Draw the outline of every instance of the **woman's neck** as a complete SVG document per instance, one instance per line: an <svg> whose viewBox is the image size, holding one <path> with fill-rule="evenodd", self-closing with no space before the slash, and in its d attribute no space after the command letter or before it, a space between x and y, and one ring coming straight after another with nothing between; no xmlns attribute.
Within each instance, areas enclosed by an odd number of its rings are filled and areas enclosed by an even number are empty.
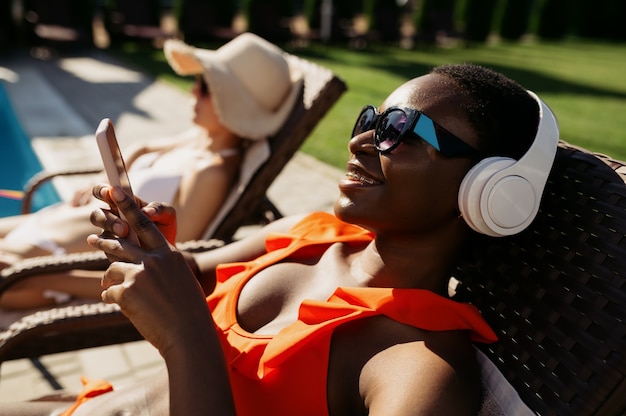
<svg viewBox="0 0 626 416"><path fill-rule="evenodd" d="M204 145L208 144L208 149L215 153L220 153L221 151L235 149L241 149L243 140L237 135L229 130L209 131L205 129L201 129L203 136L202 138Z"/></svg>
<svg viewBox="0 0 626 416"><path fill-rule="evenodd" d="M462 246L462 241L457 239L423 238L416 238L411 240L384 237L378 237L369 244L352 263L351 268L353 276L360 280L368 280L362 284L379 287L414 288L430 290L441 295L447 295L447 289L451 271L456 262L459 250Z"/></svg>

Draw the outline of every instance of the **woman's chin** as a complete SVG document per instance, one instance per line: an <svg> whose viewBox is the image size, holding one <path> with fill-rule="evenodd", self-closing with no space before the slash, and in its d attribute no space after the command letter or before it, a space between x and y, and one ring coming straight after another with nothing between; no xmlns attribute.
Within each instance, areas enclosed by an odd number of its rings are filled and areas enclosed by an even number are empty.
<svg viewBox="0 0 626 416"><path fill-rule="evenodd" d="M354 222L357 218L361 218L363 214L362 209L353 200L346 196L341 194L336 200L334 206L334 212L337 217L341 220L345 222Z"/></svg>

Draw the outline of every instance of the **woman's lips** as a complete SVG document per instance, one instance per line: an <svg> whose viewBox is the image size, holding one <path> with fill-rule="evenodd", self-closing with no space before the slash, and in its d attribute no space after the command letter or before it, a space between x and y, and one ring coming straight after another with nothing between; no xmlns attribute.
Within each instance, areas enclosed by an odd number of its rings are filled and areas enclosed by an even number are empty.
<svg viewBox="0 0 626 416"><path fill-rule="evenodd" d="M349 166L347 171L345 175L345 181L353 183L355 182L362 185L366 185L373 186L382 184L382 182L363 171L359 169L355 169L353 166Z"/></svg>

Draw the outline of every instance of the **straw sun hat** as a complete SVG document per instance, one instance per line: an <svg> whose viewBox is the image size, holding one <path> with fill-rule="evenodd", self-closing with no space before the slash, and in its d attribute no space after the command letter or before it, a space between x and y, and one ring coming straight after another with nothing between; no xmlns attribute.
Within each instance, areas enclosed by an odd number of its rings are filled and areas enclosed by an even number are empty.
<svg viewBox="0 0 626 416"><path fill-rule="evenodd" d="M289 115L302 88L302 74L298 69L290 66L285 58L286 54L281 49L256 35L249 33L243 33L214 51L192 47L179 40L168 40L164 45L164 53L173 70L180 75L203 75L210 89L214 107L222 123L239 136L250 139L259 139L266 138L277 132Z"/></svg>

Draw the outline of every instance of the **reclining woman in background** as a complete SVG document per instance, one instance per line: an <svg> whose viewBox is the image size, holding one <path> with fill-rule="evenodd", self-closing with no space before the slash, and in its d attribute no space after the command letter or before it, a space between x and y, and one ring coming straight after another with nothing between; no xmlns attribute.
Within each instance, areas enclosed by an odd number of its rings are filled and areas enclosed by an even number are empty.
<svg viewBox="0 0 626 416"><path fill-rule="evenodd" d="M249 143L267 146L265 139L278 131L288 116L301 89L301 75L288 64L281 49L255 35L246 32L215 51L197 49L178 41L168 41L163 48L171 67L180 75L196 75L196 81L192 89L195 100L192 128L176 137L160 141L148 142L129 154L126 159L133 190L142 199L169 203L180 213L176 238L178 242L200 238L217 213L239 175L244 152ZM33 214L0 219L0 269L24 258L40 255L59 254L91 250L85 239L94 229L88 218L91 211L102 204L92 197L91 186L88 193L79 191L72 202L61 203ZM79 276L53 275L30 279L8 290L0 299L0 307L7 309L29 309L61 302L72 296L98 298L100 273L92 280L87 273Z"/></svg>
<svg viewBox="0 0 626 416"><path fill-rule="evenodd" d="M22 415L49 414L52 410L65 415L161 414L182 415L325 415L368 414L372 415L477 414L481 401L481 382L472 342L495 342L495 335L473 306L448 299L448 281L460 257L470 252L474 228L490 235L518 232L534 218L534 207L518 218L515 197L506 210L507 230L484 229L460 195L486 179L488 172L475 173L498 156L497 173L514 165L515 174L500 187L529 175L537 205L556 150L558 130L548 108L518 84L491 70L471 65L435 67L429 74L410 80L391 93L378 109L369 105L360 113L349 143L350 157L333 214L322 213L282 219L268 225L258 234L213 251L185 257L172 246L174 232L149 220L174 217L174 210L164 206L134 201L118 188L96 187L94 193L127 215L128 223L107 210L93 211L92 222L110 233L89 236L88 243L105 251L114 261L104 274L102 300L117 304L144 336L159 349L166 362L167 373L146 382L116 390L105 383L87 386L74 406L50 402L4 404L0 414ZM113 230L123 237L131 226L138 234L142 247L110 235ZM530 170L519 160L530 148L541 161ZM524 187L517 182L513 193Z"/></svg>

